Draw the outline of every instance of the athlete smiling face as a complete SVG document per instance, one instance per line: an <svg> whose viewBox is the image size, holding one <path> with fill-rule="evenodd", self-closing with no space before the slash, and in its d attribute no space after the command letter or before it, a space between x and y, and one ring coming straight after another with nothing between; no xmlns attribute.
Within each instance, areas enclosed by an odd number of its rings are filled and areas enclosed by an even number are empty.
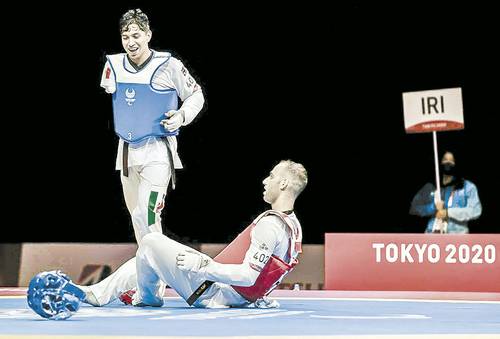
<svg viewBox="0 0 500 339"><path fill-rule="evenodd" d="M131 61L138 66L139 66L147 60L152 53L148 45L151 39L152 35L149 25L149 20L145 13L144 13L139 9L133 9L135 10L130 10L124 14L120 20L120 29L122 45L128 56Z"/></svg>
<svg viewBox="0 0 500 339"><path fill-rule="evenodd" d="M147 32L142 30L137 24L130 24L127 30L122 31L121 35L122 45L128 56L130 60L136 64L136 65L140 65L150 57L151 51L148 44L151 39L151 32L149 29Z"/></svg>

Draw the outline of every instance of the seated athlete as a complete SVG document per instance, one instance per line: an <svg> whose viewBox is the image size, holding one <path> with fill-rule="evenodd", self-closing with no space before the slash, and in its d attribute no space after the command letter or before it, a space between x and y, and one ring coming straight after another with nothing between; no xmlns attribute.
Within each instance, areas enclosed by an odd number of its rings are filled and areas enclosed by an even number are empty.
<svg viewBox="0 0 500 339"><path fill-rule="evenodd" d="M264 181L264 200L271 205L272 209L265 212L255 219L242 263L238 264L226 264L220 263L201 253L170 239L159 233L152 233L145 236L139 247L136 257L137 279L137 291L131 299L132 304L138 306L163 306L163 298L162 281L170 286L191 305L198 307L213 307L246 306L264 297L277 286L284 276L291 271L298 262L297 257L301 250L302 233L300 224L294 213L294 202L307 184L307 173L303 165L287 160L276 165Z"/></svg>

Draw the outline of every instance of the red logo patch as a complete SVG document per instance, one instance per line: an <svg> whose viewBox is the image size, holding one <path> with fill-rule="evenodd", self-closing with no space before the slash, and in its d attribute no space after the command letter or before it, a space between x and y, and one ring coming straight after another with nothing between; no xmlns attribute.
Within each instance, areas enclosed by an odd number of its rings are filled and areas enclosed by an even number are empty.
<svg viewBox="0 0 500 339"><path fill-rule="evenodd" d="M108 67L106 70L106 76L105 74L106 79L109 79L111 71L110 67L109 69Z"/></svg>
<svg viewBox="0 0 500 339"><path fill-rule="evenodd" d="M164 207L164 201L161 201L156 207L156 213L157 213L161 212Z"/></svg>

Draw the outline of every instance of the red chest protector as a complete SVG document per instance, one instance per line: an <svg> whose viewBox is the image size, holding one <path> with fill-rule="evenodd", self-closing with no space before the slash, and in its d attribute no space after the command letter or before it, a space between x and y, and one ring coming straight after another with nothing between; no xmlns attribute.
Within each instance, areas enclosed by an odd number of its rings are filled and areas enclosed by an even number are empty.
<svg viewBox="0 0 500 339"><path fill-rule="evenodd" d="M227 264L242 264L246 253L250 246L251 240L251 232L259 220L268 215L274 215L279 217L282 221L290 230L290 242L288 252L290 260L288 263L277 257L272 255L260 273L254 284L248 287L232 286L236 291L246 299L251 302L269 294L273 289L277 287L285 275L289 273L298 262L297 255L302 252L301 247L302 234L300 225L295 223L285 214L272 210L265 212L255 219L252 224L248 227L220 253L214 259L216 262Z"/></svg>

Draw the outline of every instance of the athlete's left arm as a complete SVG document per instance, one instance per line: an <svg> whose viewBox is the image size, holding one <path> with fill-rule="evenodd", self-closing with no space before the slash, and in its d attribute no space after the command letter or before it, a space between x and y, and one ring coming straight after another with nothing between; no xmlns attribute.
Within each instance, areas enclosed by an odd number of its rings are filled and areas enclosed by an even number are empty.
<svg viewBox="0 0 500 339"><path fill-rule="evenodd" d="M183 111L184 119L182 126L186 126L194 120L203 107L204 103L204 96L201 87L191 75L187 69L180 60L172 57L169 63L170 75L173 83L181 100L183 101L180 111Z"/></svg>

